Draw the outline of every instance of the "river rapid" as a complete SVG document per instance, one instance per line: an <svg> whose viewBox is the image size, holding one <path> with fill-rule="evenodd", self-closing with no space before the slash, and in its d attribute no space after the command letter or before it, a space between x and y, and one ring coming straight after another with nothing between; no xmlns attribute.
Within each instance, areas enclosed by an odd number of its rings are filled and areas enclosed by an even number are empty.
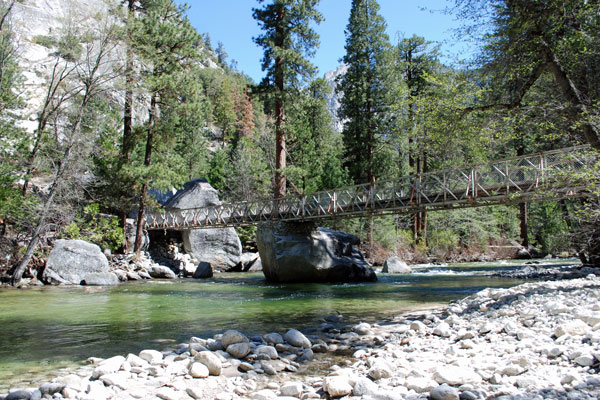
<svg viewBox="0 0 600 400"><path fill-rule="evenodd" d="M524 282L518 279L491 277L495 272L519 269L524 262L504 262L419 266L409 275L378 274L378 282L358 284L269 284L261 274L221 274L210 280L183 280L134 282L112 287L41 287L23 290L0 289L0 394L12 387L29 387L85 362L88 357L107 357L119 354L136 353L145 348L162 348L188 339L192 336L208 337L228 329L237 329L249 335L276 332L284 333L288 328L315 328L326 315L342 314L347 322L374 321L399 313L441 306L488 287L510 287ZM550 266L577 264L576 260L545 262Z"/></svg>

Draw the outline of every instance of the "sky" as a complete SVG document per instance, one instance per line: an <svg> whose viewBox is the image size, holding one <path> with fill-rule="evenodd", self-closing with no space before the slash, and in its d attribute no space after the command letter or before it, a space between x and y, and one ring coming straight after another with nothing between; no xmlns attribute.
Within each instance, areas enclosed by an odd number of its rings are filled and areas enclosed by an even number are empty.
<svg viewBox="0 0 600 400"><path fill-rule="evenodd" d="M186 0L189 7L187 14L193 26L201 33L209 33L213 48L217 47L218 42L222 42L229 58L237 61L237 69L258 82L264 77L261 67L262 50L251 39L261 34L258 24L252 17L252 9L260 6L256 0ZM444 14L441 10L453 4L447 0L379 0L380 13L387 22L387 31L392 43L396 43L399 37L409 37L415 34L421 36L430 41L439 43L442 54L442 62L449 63L466 57L468 44L450 45L449 41L455 41L453 29L460 25L453 16ZM320 37L320 46L311 62L318 67L319 77L340 65L340 60L345 53L345 32L350 12L351 0L320 0L319 11L324 15L324 21L315 28Z"/></svg>

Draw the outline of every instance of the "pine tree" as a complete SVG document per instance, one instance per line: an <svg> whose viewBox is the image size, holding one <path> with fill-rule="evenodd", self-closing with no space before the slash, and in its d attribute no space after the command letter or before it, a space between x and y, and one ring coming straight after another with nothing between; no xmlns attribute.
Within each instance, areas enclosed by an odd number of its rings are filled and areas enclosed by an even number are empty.
<svg viewBox="0 0 600 400"><path fill-rule="evenodd" d="M155 0L147 2L145 15L136 20L132 35L134 48L142 64L143 88L149 93L150 101L148 120L144 127L145 145L143 152L143 165L139 170L139 207L136 233L135 252L139 255L141 250L145 212L148 205L148 188L153 187L163 187L173 183L173 170L167 166L174 156L172 150L178 133L182 129L179 111L183 105L198 98L198 87L189 78L188 73L198 60L202 39L183 15L185 8L179 6L172 0ZM161 163L153 162L153 156L162 157Z"/></svg>
<svg viewBox="0 0 600 400"><path fill-rule="evenodd" d="M277 199L286 195L286 178L284 172L286 165L286 148L285 115L286 93L297 87L300 80L313 76L315 68L306 58L312 56L318 44L318 35L310 26L312 22L321 23L322 17L316 8L320 0L274 0L263 8L253 10L253 16L259 23L265 32L253 40L264 49L264 56L262 62L262 68L266 75L262 84L274 93L274 108L276 143L276 153L274 195ZM258 1L264 4L264 0Z"/></svg>
<svg viewBox="0 0 600 400"><path fill-rule="evenodd" d="M428 146L425 127L420 118L423 114L421 104L423 98L428 94L428 90L432 87L431 78L435 73L438 66L437 49L432 44L421 37L414 35L412 37L400 39L395 50L397 74L401 75L407 87L407 92L403 99L406 117L403 122L405 127L403 134L400 140L407 139L408 145L408 162L411 173L419 174L427 172L428 164L427 165L428 155L426 150ZM418 211L413 216L412 230L414 243L426 242L427 218L427 211ZM397 146L401 150L404 146ZM403 171L402 167L399 172Z"/></svg>
<svg viewBox="0 0 600 400"><path fill-rule="evenodd" d="M345 149L344 162L354 183L375 182L378 168L375 164L375 154L378 144L383 136L388 134L389 123L387 54L390 40L385 32L386 24L383 18L378 14L379 6L375 0L353 0L350 18L346 31L346 54L341 61L348 65L348 70L338 83L338 91L343 93L340 111L340 118L345 121L343 131Z"/></svg>
<svg viewBox="0 0 600 400"><path fill-rule="evenodd" d="M344 122L343 134L344 144L344 164L355 183L368 183L374 186L379 167L385 163L376 163L378 146L384 137L389 134L389 101L388 97L389 89L388 59L389 39L385 32L386 24L383 18L378 14L379 6L375 0L353 0L349 22L346 31L346 54L342 60L349 68L338 84L338 91L343 93L339 115ZM367 224L367 238L371 251L373 248L373 217L369 216Z"/></svg>

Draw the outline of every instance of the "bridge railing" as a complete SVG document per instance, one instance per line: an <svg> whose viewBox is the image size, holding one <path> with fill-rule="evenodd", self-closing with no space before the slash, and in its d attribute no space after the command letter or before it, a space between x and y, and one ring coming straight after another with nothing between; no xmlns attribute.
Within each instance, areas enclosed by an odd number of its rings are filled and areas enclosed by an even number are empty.
<svg viewBox="0 0 600 400"><path fill-rule="evenodd" d="M588 145L505 159L488 163L418 174L382 181L375 184L362 184L307 194L303 196L289 196L285 198L247 201L193 209L157 211L148 213L146 217L146 229L188 229L246 225L272 220L305 220L329 217L407 212L425 209L439 209L496 204L534 197L558 198L580 194L583 188L581 184L572 180L573 173L593 164L597 158L597 153L588 151Z"/></svg>

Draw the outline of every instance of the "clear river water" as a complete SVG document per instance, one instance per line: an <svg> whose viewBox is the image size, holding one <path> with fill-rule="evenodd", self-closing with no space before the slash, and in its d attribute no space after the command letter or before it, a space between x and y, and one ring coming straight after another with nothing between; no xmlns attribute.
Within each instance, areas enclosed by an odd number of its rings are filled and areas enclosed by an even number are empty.
<svg viewBox="0 0 600 400"><path fill-rule="evenodd" d="M325 315L342 313L347 321L372 321L398 313L443 305L488 287L507 287L519 284L521 280L491 277L494 272L522 267L522 262L456 264L418 268L410 275L378 274L378 282L355 284L272 284L265 281L262 274L221 274L213 279L134 282L111 287L42 287L24 290L0 289L0 394L10 387L35 387L63 368L72 368L83 363L90 356L105 357L132 352L136 353L145 348L161 349L171 344L187 340L192 336L208 337L228 329L238 329L249 335L276 332L284 333L289 328L317 327Z"/></svg>

